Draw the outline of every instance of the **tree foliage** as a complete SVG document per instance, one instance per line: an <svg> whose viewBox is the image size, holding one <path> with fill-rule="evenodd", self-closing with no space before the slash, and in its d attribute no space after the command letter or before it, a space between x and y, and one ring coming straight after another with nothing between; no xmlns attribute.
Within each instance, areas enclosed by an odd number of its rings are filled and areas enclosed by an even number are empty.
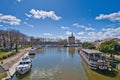
<svg viewBox="0 0 120 80"><path fill-rule="evenodd" d="M118 42L112 41L106 41L102 43L101 44L99 48L100 51L111 54L111 56L114 54L119 54L120 52L120 44Z"/></svg>
<svg viewBox="0 0 120 80"><path fill-rule="evenodd" d="M91 43L85 42L83 43L82 44L83 49L84 48L93 49L97 48Z"/></svg>
<svg viewBox="0 0 120 80"><path fill-rule="evenodd" d="M9 51L16 50L17 53L18 49L18 45L19 47L21 44L22 47L26 45L26 43L28 43L27 37L28 39L28 37L16 30L10 29L6 30L0 30L0 50L3 51Z"/></svg>

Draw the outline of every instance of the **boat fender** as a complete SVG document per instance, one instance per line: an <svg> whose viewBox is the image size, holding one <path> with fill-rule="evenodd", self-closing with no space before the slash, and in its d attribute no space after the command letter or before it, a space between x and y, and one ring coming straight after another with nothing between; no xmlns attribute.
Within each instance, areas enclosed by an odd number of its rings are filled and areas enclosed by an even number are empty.
<svg viewBox="0 0 120 80"><path fill-rule="evenodd" d="M107 69L110 71L112 71L112 69L110 68Z"/></svg>

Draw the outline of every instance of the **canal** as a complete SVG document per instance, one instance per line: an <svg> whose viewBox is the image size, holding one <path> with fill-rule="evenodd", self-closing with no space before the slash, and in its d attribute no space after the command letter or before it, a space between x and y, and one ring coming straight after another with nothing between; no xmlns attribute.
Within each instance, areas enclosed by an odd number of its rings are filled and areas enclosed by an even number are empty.
<svg viewBox="0 0 120 80"><path fill-rule="evenodd" d="M56 47L46 47L44 48L39 50L35 56L31 56L32 60L32 67L31 71L30 71L24 75L15 74L13 77L13 80L120 80L120 73L116 71L111 73L102 72L94 71L88 68L84 61L83 60L78 53L78 52L77 48L71 48L73 47L68 48Z"/></svg>

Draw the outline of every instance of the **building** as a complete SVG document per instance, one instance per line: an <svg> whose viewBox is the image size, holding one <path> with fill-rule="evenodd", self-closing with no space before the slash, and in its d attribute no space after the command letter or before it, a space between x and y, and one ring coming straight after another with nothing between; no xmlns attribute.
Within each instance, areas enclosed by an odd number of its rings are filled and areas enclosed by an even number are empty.
<svg viewBox="0 0 120 80"><path fill-rule="evenodd" d="M71 36L68 37L68 44L75 44L75 37L74 37L72 32Z"/></svg>

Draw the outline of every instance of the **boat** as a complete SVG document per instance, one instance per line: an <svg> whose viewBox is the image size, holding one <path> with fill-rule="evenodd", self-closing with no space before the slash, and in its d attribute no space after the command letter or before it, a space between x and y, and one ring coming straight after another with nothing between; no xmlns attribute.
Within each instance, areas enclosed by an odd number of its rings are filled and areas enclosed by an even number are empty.
<svg viewBox="0 0 120 80"><path fill-rule="evenodd" d="M32 62L32 60L28 55L24 55L21 60L24 61Z"/></svg>
<svg viewBox="0 0 120 80"><path fill-rule="evenodd" d="M36 54L36 50L33 48L30 49L28 54L31 55L35 55Z"/></svg>
<svg viewBox="0 0 120 80"><path fill-rule="evenodd" d="M32 66L32 62L31 58L28 57L30 56L24 56L20 62L19 63L19 64L16 69L18 70L16 71L20 74L24 74L28 72L28 70L29 72Z"/></svg>
<svg viewBox="0 0 120 80"><path fill-rule="evenodd" d="M81 49L79 53L81 56L85 61L88 65L89 68L93 69L106 70L111 71L112 70L112 66L111 68L110 64L106 59L104 53L103 53L99 51L87 49Z"/></svg>

